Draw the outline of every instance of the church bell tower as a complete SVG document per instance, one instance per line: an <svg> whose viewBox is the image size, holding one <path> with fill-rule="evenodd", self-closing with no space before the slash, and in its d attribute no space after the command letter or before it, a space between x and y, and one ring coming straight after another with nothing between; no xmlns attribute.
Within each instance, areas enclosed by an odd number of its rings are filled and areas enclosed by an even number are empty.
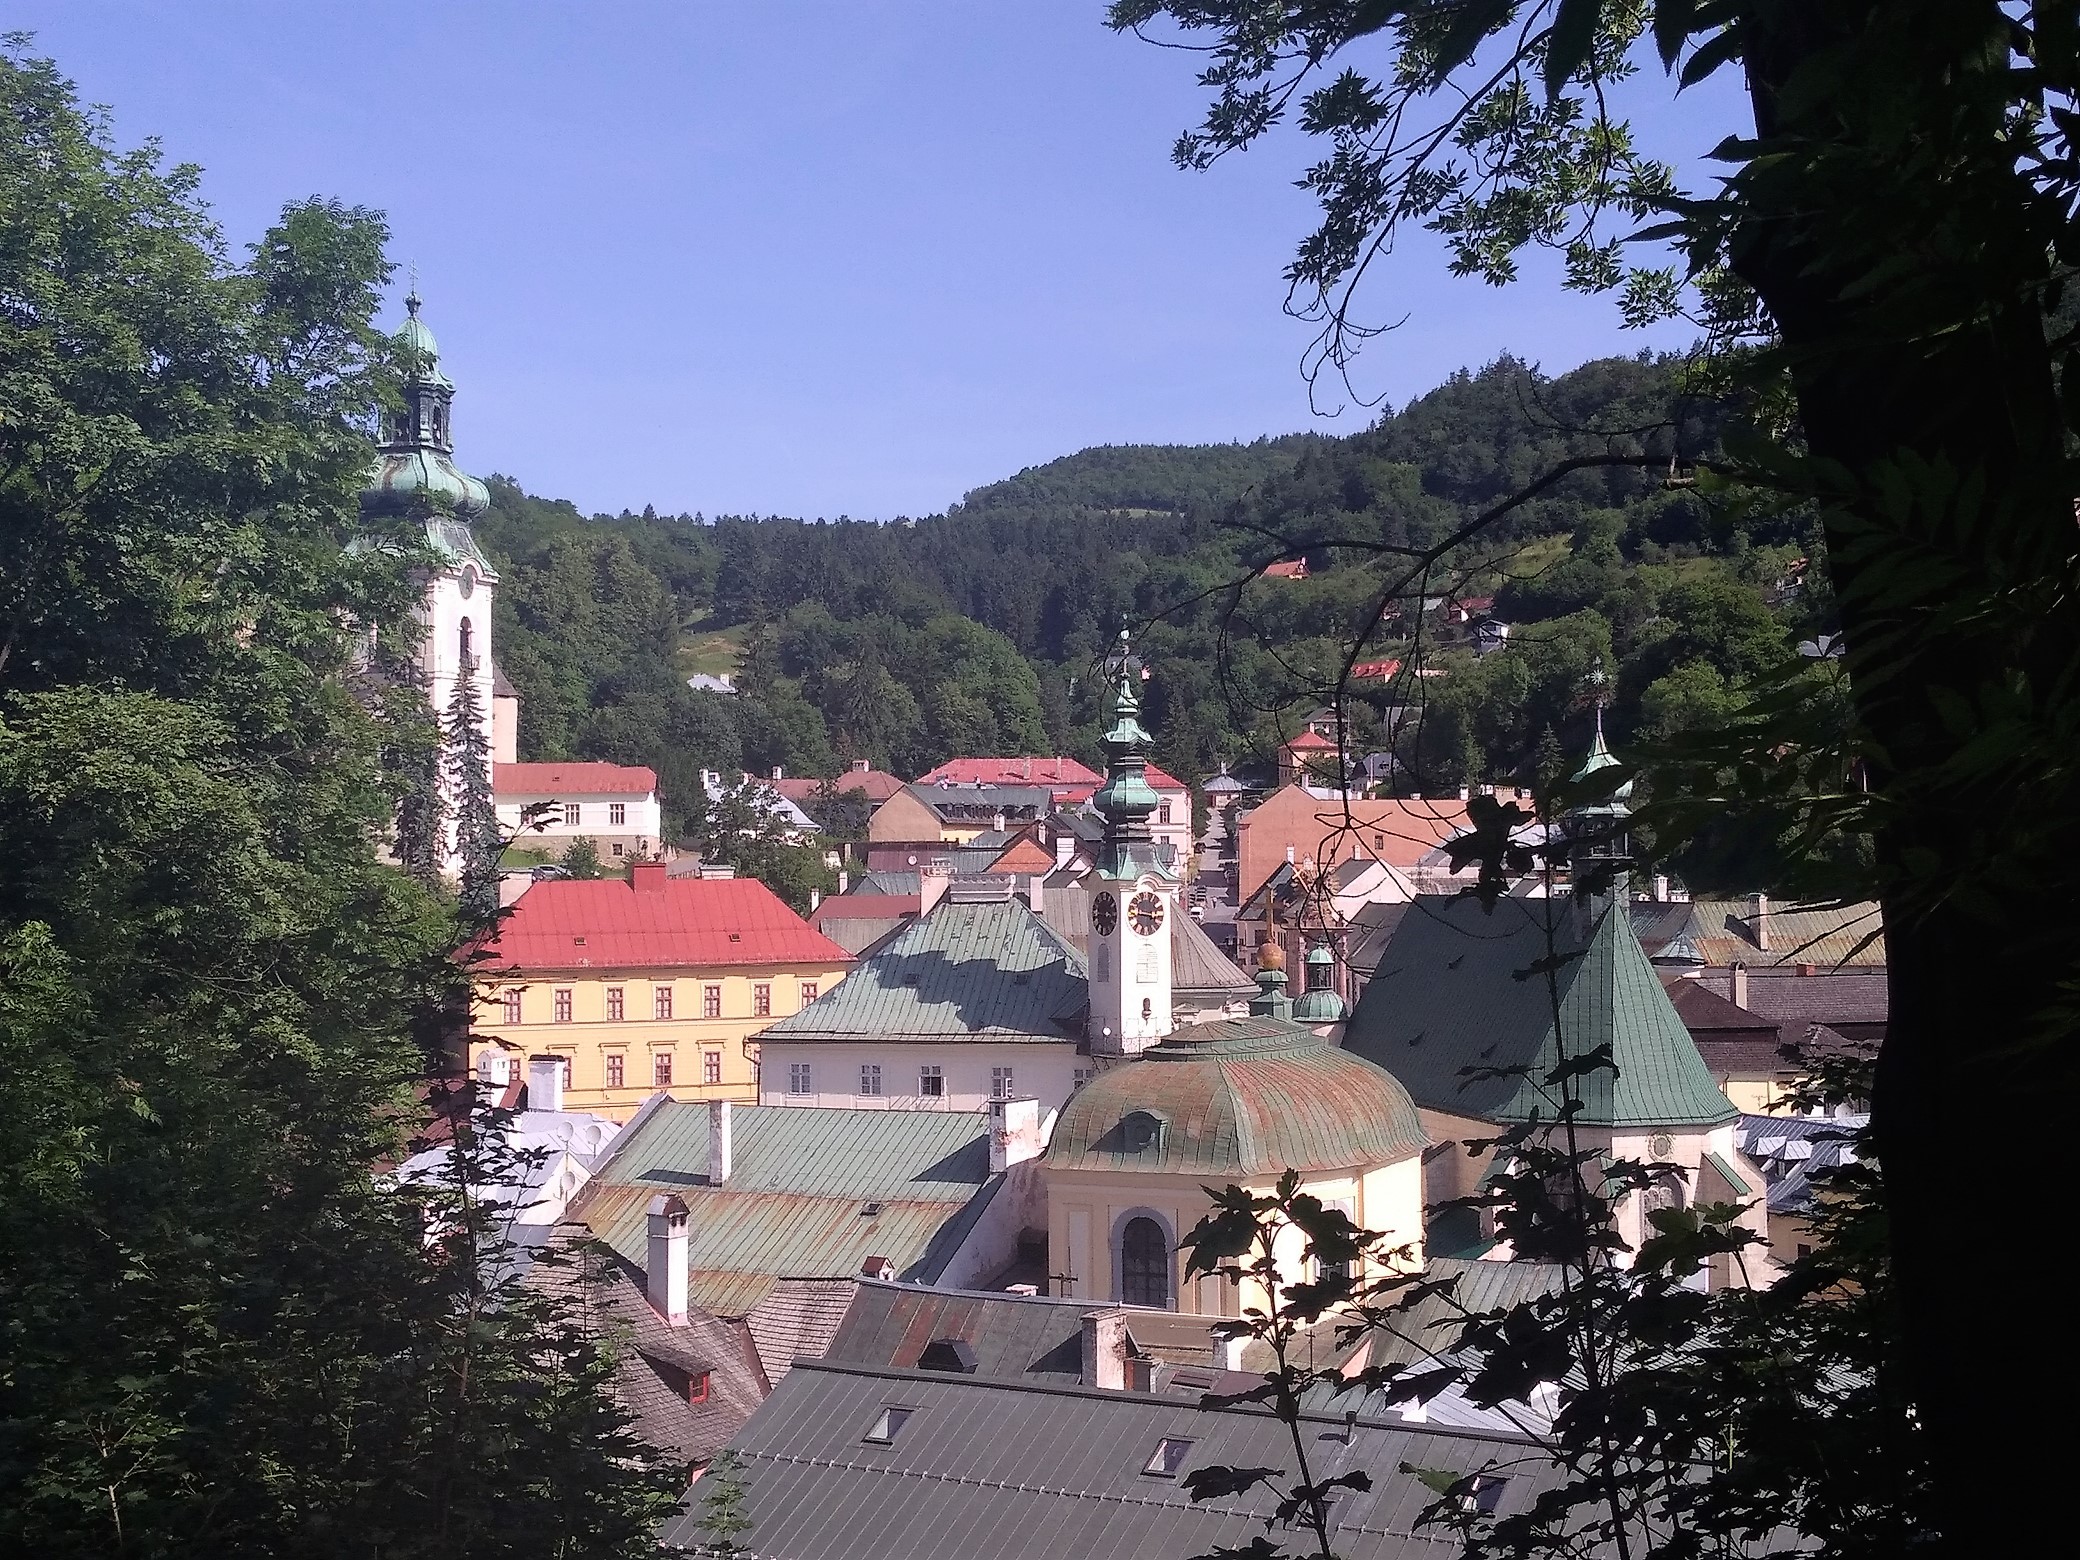
<svg viewBox="0 0 2080 1560"><path fill-rule="evenodd" d="M1148 734L1138 720L1138 686L1146 673L1123 628L1116 653L1106 662L1113 693L1113 722L1104 739L1109 755L1108 774L1091 802L1107 826L1097 863L1082 885L1090 897L1088 1037L1093 1055L1120 1056L1141 1051L1163 1039L1172 1029L1172 928L1177 907L1178 873L1163 860L1148 825L1160 802L1146 778Z"/></svg>

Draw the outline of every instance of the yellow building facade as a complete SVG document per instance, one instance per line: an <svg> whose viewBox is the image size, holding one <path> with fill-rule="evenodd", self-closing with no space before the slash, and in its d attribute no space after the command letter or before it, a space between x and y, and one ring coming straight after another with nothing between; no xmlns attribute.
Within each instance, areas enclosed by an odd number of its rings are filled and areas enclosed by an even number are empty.
<svg viewBox="0 0 2080 1560"><path fill-rule="evenodd" d="M625 1121L651 1095L753 1102L759 1097L756 1034L776 1019L796 1013L841 981L853 963L845 951L809 926L755 880L665 879L662 863L640 863L630 873L640 883L547 881L533 885L515 906L477 972L467 1059L473 1077L493 1086L524 1078L528 1061L555 1058L565 1069L564 1107Z"/></svg>

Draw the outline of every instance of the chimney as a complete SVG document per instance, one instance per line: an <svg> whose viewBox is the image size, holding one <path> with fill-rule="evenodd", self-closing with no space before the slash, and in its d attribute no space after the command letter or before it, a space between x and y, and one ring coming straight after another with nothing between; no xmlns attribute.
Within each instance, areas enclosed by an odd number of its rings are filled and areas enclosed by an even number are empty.
<svg viewBox="0 0 2080 1560"><path fill-rule="evenodd" d="M871 762L867 759L859 759L853 761L851 765L851 772L859 774L864 774L871 771Z"/></svg>
<svg viewBox="0 0 2080 1560"><path fill-rule="evenodd" d="M1797 975L1803 977L1815 975L1817 966L1813 963L1807 962L1799 962L1796 967Z"/></svg>
<svg viewBox="0 0 2080 1560"><path fill-rule="evenodd" d="M1459 788L1459 800L1466 801L1470 799L1471 792L1469 786L1463 786Z"/></svg>
<svg viewBox="0 0 2080 1560"><path fill-rule="evenodd" d="M885 1282L894 1282L896 1278L896 1270L891 1258L876 1255L868 1257L862 1265L861 1273L864 1278Z"/></svg>
<svg viewBox="0 0 2080 1560"><path fill-rule="evenodd" d="M648 1235L646 1273L647 1296L654 1310L672 1326L684 1326L688 1318L688 1208L679 1197L660 1194L652 1196L646 1209Z"/></svg>
<svg viewBox="0 0 2080 1560"><path fill-rule="evenodd" d="M630 865L629 878L632 888L639 892L659 892L665 888L667 877L666 863L660 859L636 861Z"/></svg>
<svg viewBox="0 0 2080 1560"><path fill-rule="evenodd" d="M928 913L946 896L951 880L951 873L942 865L926 865L920 870L920 915Z"/></svg>
<svg viewBox="0 0 2080 1560"><path fill-rule="evenodd" d="M1285 860L1287 865L1294 865L1296 862L1296 845L1288 844L1285 850Z"/></svg>
<svg viewBox="0 0 2080 1560"><path fill-rule="evenodd" d="M837 871L836 894L842 896L849 892L849 871L841 868Z"/></svg>
<svg viewBox="0 0 2080 1560"><path fill-rule="evenodd" d="M1045 1146L1041 1128L1040 1104L1037 1098L992 1099L989 1103L990 1135L990 1170L992 1174L1004 1173L1011 1166L1037 1158Z"/></svg>
<svg viewBox="0 0 2080 1560"><path fill-rule="evenodd" d="M1058 869L1067 867L1073 858L1076 846L1076 836L1072 830L1065 826L1057 830L1054 841L1055 864Z"/></svg>
<svg viewBox="0 0 2080 1560"><path fill-rule="evenodd" d="M1751 907L1751 927L1757 949L1768 953L1772 949L1769 918L1769 902L1767 894L1757 893L1752 896Z"/></svg>
<svg viewBox="0 0 2080 1560"><path fill-rule="evenodd" d="M993 814L993 831L999 833L1004 832L1006 827L1006 818L1004 812L1000 809Z"/></svg>
<svg viewBox="0 0 2080 1560"><path fill-rule="evenodd" d="M1085 1314L1081 1321L1081 1384L1086 1387L1107 1390L1124 1390L1126 1383L1126 1363L1128 1344L1125 1313L1118 1309Z"/></svg>
<svg viewBox="0 0 2080 1560"><path fill-rule="evenodd" d="M728 1182L733 1169L733 1123L731 1102L727 1100L712 1100L708 1102L709 1120L708 1143L708 1180L710 1185L719 1186Z"/></svg>
<svg viewBox="0 0 2080 1560"><path fill-rule="evenodd" d="M770 779L776 782L785 778L784 766L775 765L771 768Z"/></svg>
<svg viewBox="0 0 2080 1560"><path fill-rule="evenodd" d="M1154 1369L1157 1362L1154 1357L1140 1354L1129 1354L1125 1361L1125 1390L1141 1393L1150 1393L1154 1391Z"/></svg>
<svg viewBox="0 0 2080 1560"><path fill-rule="evenodd" d="M528 1065L528 1110L561 1111L563 1107L563 1061L556 1057L537 1058L531 1059Z"/></svg>
<svg viewBox="0 0 2080 1560"><path fill-rule="evenodd" d="M1748 1007L1748 969L1744 963L1736 962L1731 966L1731 1000L1737 1006L1744 1008Z"/></svg>
<svg viewBox="0 0 2080 1560"><path fill-rule="evenodd" d="M822 900L822 890L812 888L808 908L812 915L818 910Z"/></svg>

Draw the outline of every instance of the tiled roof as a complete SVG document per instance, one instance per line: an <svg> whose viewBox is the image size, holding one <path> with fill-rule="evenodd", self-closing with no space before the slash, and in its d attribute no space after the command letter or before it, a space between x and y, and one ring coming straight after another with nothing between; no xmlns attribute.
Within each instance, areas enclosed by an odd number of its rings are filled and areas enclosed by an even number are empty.
<svg viewBox="0 0 2080 1560"><path fill-rule="evenodd" d="M1103 775L1071 756L1016 756L987 758L964 757L947 760L919 778L920 786L946 780L961 784L980 784L1024 786L1087 785L1094 787L1102 782Z"/></svg>
<svg viewBox="0 0 2080 1560"><path fill-rule="evenodd" d="M740 1430L766 1395L767 1385L753 1350L750 1333L741 1322L726 1322L698 1308L691 1309L685 1326L671 1327L647 1302L640 1268L589 1248L584 1227L567 1222L557 1227L549 1244L528 1269L527 1286L586 1308L597 1332L616 1348L613 1390L632 1418L640 1439L688 1464L705 1462ZM689 1402L687 1377L708 1376L706 1401Z"/></svg>
<svg viewBox="0 0 2080 1560"><path fill-rule="evenodd" d="M954 1374L804 1363L783 1381L733 1445L745 1463L746 1503L757 1553L799 1560L1177 1560L1262 1539L1278 1495L1265 1487L1195 1503L1180 1476L1208 1466L1289 1467L1292 1445L1280 1420L1256 1407L1203 1409L1194 1396L1143 1394ZM1318 1480L1364 1471L1361 1487L1340 1489L1331 1508L1331 1543L1343 1560L1402 1560L1451 1552L1450 1541L1418 1523L1436 1493L1407 1467L1467 1476L1494 1467L1506 1474L1498 1509L1504 1517L1520 1514L1564 1476L1525 1438L1411 1424L1396 1410L1383 1420L1309 1414L1301 1423ZM661 1535L666 1546L703 1543L698 1491ZM1188 1459L1171 1479L1142 1471L1166 1436L1189 1442ZM890 1403L911 1408L911 1416L887 1445L863 1440Z"/></svg>
<svg viewBox="0 0 2080 1560"><path fill-rule="evenodd" d="M1699 899L1690 904L1686 916L1664 920L1661 933L1667 938L1684 937L1706 965L1814 965L1821 970L1886 964L1881 907L1873 901L1818 907L1772 901L1766 910L1768 950L1764 950L1752 899Z"/></svg>
<svg viewBox="0 0 2080 1560"><path fill-rule="evenodd" d="M481 973L507 968L524 973L537 970L695 968L730 966L811 966L824 969L850 962L847 952L801 919L764 884L754 879L667 878L638 888L626 880L552 880L533 884L500 924Z"/></svg>
<svg viewBox="0 0 2080 1560"><path fill-rule="evenodd" d="M1173 991L1203 996L1255 994L1255 984L1218 948L1196 920L1187 915L1170 918ZM1087 960L1090 898L1078 885L1079 880L1066 874L1048 879L1042 899L1042 917L1057 934Z"/></svg>
<svg viewBox="0 0 2080 1560"><path fill-rule="evenodd" d="M778 1384L798 1358L823 1359L849 1312L863 1280L856 1278L782 1278L745 1318L768 1384Z"/></svg>
<svg viewBox="0 0 2080 1560"><path fill-rule="evenodd" d="M1338 792L1315 796L1300 784L1290 784L1272 793L1238 821L1238 901L1247 900L1285 859L1289 847L1297 859L1312 859L1323 867L1359 856L1381 860L1405 871L1418 865L1426 856L1467 828L1467 804L1457 799L1346 799Z"/></svg>
<svg viewBox="0 0 2080 1560"><path fill-rule="evenodd" d="M1765 1022L1776 1025L1786 1042L1800 1038L1812 1025L1825 1025L1855 1039L1883 1040L1889 1017L1889 980L1885 970L1868 968L1820 969L1807 976L1777 966L1750 967L1745 979L1747 1010ZM1725 968L1706 969L1689 982L1726 998L1732 990L1731 971Z"/></svg>
<svg viewBox="0 0 2080 1560"><path fill-rule="evenodd" d="M958 1041L972 1039L1058 1041L1078 1038L1088 994L1082 959L1022 902L954 903L949 898L872 951L847 979L806 1007L761 1032L770 1041L853 1041L861 1039Z"/></svg>
<svg viewBox="0 0 2080 1560"><path fill-rule="evenodd" d="M905 1280L935 1281L1003 1180L989 1173L988 1115L971 1112L736 1105L732 1110L732 1174L720 1188L707 1183L709 1110L706 1103L659 1099L628 1125L569 1211L626 1260L639 1264L645 1259L645 1205L659 1190L674 1193L690 1207L690 1300L721 1317L748 1315L784 1277L842 1278L856 1275L869 1256L886 1256Z"/></svg>
<svg viewBox="0 0 2080 1560"><path fill-rule="evenodd" d="M1301 731L1285 744L1287 750L1297 752L1336 751L1336 744L1329 739L1321 736L1310 729Z"/></svg>
<svg viewBox="0 0 2080 1560"><path fill-rule="evenodd" d="M921 1288L861 1280L856 1298L822 1358L835 1362L881 1368L915 1369L924 1350L935 1340L950 1338L967 1342L975 1351L975 1375L1005 1379L1042 1379L1073 1384L1082 1378L1081 1321L1099 1302Z"/></svg>
<svg viewBox="0 0 2080 1560"><path fill-rule="evenodd" d="M1419 1154L1430 1143L1407 1091L1388 1072L1284 1019L1254 1017L1189 1026L1149 1050L1104 1070L1071 1097L1057 1121L1045 1158L1050 1170L1096 1170L1240 1177L1275 1176L1287 1168L1303 1171L1382 1166ZM1132 1117L1153 1115L1161 1130L1137 1133Z"/></svg>
<svg viewBox="0 0 2080 1560"><path fill-rule="evenodd" d="M1609 1044L1617 1067L1580 1074L1576 1086L1584 1123L1609 1126L1706 1125L1731 1120L1736 1110L1720 1090L1623 916L1604 911L1585 939L1573 899L1502 899L1488 912L1474 896L1424 896L1405 914L1347 1026L1344 1045L1397 1075L1421 1107L1488 1121L1554 1120L1561 1092L1543 1081L1559 1061L1561 1036L1571 1058ZM1563 960L1555 972L1559 994L1558 1035L1546 976L1533 970L1548 954L1548 922L1552 944ZM1501 1075L1468 1076L1468 1070L1500 1071Z"/></svg>
<svg viewBox="0 0 2080 1560"><path fill-rule="evenodd" d="M657 789L657 774L648 767L576 761L547 763L502 763L494 765L494 791L502 796L581 797L599 795L648 795Z"/></svg>

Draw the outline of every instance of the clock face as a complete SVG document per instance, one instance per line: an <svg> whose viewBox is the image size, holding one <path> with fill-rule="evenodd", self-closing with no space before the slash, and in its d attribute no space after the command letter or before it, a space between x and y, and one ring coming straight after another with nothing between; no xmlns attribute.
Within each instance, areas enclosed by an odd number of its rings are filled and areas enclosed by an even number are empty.
<svg viewBox="0 0 2080 1560"><path fill-rule="evenodd" d="M477 579L476 572L473 567L466 565L461 572L459 582L459 593L465 599L469 599L473 594Z"/></svg>
<svg viewBox="0 0 2080 1560"><path fill-rule="evenodd" d="M1118 925L1118 902L1111 892L1101 892L1094 900L1092 910L1093 929L1101 936L1110 936Z"/></svg>
<svg viewBox="0 0 2080 1560"><path fill-rule="evenodd" d="M1144 936L1153 935L1163 924L1165 909L1164 902L1160 896L1152 892L1144 891L1136 896L1129 904L1130 923L1135 931Z"/></svg>

